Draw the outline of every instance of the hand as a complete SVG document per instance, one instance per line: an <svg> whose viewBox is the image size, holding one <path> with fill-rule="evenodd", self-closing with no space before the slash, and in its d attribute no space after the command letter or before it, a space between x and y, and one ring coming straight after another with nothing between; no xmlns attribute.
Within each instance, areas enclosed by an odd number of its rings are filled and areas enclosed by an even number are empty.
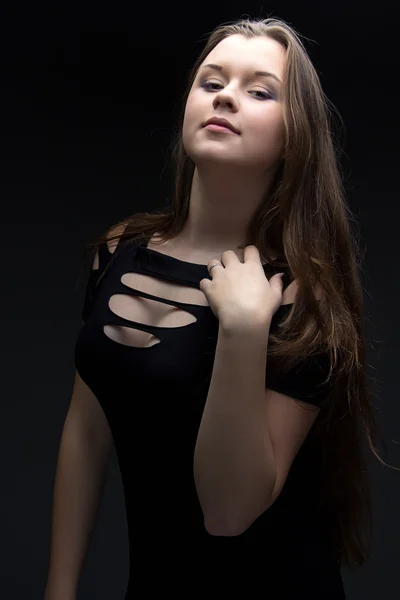
<svg viewBox="0 0 400 600"><path fill-rule="evenodd" d="M280 274L275 274L269 281L265 274L257 247L252 244L244 248L244 260L243 264L232 250L228 250L223 253L221 259L222 265L219 264L212 269L210 275L211 279L205 278L200 281L200 289L204 294L214 314L223 326L243 328L248 327L252 328L268 325L281 304L283 284ZM208 262L208 269L219 260L213 259Z"/></svg>

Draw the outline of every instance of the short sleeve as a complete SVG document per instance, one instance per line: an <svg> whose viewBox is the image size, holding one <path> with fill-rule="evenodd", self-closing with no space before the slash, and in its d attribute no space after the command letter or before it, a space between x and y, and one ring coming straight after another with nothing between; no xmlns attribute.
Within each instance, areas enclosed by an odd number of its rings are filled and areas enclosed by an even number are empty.
<svg viewBox="0 0 400 600"><path fill-rule="evenodd" d="M330 399L334 383L334 372L327 383L326 380L330 371L330 353L327 351L315 355L306 357L297 363L293 368L286 370L276 368L272 361L267 360L266 377L266 387L292 397L298 400L306 402L322 408Z"/></svg>
<svg viewBox="0 0 400 600"><path fill-rule="evenodd" d="M81 314L82 319L85 323L93 309L95 303L98 296L101 278L110 259L111 255L107 248L104 245L98 248L98 268L92 268L96 266L96 254L93 260L89 274L86 280L86 285L82 310L81 309Z"/></svg>

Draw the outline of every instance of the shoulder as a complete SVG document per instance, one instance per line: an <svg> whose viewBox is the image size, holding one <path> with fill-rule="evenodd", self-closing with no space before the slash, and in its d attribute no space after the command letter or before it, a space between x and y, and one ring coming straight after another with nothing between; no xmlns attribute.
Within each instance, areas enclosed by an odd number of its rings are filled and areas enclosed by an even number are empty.
<svg viewBox="0 0 400 600"><path fill-rule="evenodd" d="M126 227L128 223L124 222L125 223L119 223L115 225L111 226L107 233L107 247L110 253L113 254Z"/></svg>

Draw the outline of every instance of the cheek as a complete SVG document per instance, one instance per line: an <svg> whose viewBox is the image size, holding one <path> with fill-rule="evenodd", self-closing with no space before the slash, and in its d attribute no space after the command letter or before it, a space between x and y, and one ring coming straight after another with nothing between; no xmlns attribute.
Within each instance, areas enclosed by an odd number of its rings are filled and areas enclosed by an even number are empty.
<svg viewBox="0 0 400 600"><path fill-rule="evenodd" d="M195 107L193 101L188 101L186 105L184 114L182 130L182 141L186 151L190 156L190 149L193 143L193 138L195 135L195 130L200 127L198 111L196 112Z"/></svg>
<svg viewBox="0 0 400 600"><path fill-rule="evenodd" d="M184 132L185 130L192 129L196 124L196 109L193 100L188 100L185 109L183 123L183 128ZM197 121L199 118L198 113L197 115Z"/></svg>
<svg viewBox="0 0 400 600"><path fill-rule="evenodd" d="M243 139L243 153L251 163L264 165L271 164L280 159L284 150L285 140L285 131L282 110L279 108L269 110L246 121L244 125L246 129Z"/></svg>
<svg viewBox="0 0 400 600"><path fill-rule="evenodd" d="M264 139L264 141L267 145L274 144L274 145L283 143L285 135L285 130L282 110L280 107L276 107L267 113L261 116L253 126L254 129L260 142ZM261 133L266 135L260 135Z"/></svg>
<svg viewBox="0 0 400 600"><path fill-rule="evenodd" d="M194 136L196 136L197 131L201 128L202 122L208 118L210 114L210 108L205 107L198 98L192 95L188 99L186 103L183 120L183 126L182 131L184 144L190 144Z"/></svg>
<svg viewBox="0 0 400 600"><path fill-rule="evenodd" d="M185 111L185 119L194 120L197 114L198 119L199 117L199 111L201 108L201 104L198 97L195 93L191 92L188 97L186 104Z"/></svg>
<svg viewBox="0 0 400 600"><path fill-rule="evenodd" d="M253 125L258 126L259 130L267 131L269 130L274 131L278 131L281 129L283 122L283 115L281 107L277 104L274 103L269 106L267 111L264 111L258 116L257 121L258 122Z"/></svg>

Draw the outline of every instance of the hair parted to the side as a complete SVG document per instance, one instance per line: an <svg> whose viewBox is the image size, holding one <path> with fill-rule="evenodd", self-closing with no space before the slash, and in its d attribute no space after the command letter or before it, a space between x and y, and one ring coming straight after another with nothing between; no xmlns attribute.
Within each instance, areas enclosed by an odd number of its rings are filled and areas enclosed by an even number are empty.
<svg viewBox="0 0 400 600"><path fill-rule="evenodd" d="M177 236L183 228L188 215L191 185L195 165L186 153L182 140L182 127L186 101L199 67L213 48L226 37L237 33L247 37L268 36L282 44L286 50L287 59L282 98L286 140L284 156L268 195L254 216L250 225L247 243L256 245L262 257L269 259L271 249L277 250L282 260L274 264L288 267L299 285L296 300L286 320L281 323L279 335L269 335L268 357L273 357L289 368L308 355L328 350L331 357L331 376L334 380L331 399L320 413L309 435L314 435L319 444L322 468L321 508L338 561L349 567L360 566L370 558L372 531L372 498L362 446L363 430L372 452L381 463L394 469L380 458L371 439L378 435L387 450L374 413L366 370L366 341L363 332L363 295L359 269L361 262L355 219L346 202L338 155L332 131L334 108L323 92L318 75L297 32L283 20L275 18L241 19L221 25L213 30L190 72L170 150L174 181L173 200L160 212L134 214L114 225L94 242L87 244L85 252L117 241L121 247L152 236L157 232L161 243ZM323 292L316 296L317 287Z"/></svg>

